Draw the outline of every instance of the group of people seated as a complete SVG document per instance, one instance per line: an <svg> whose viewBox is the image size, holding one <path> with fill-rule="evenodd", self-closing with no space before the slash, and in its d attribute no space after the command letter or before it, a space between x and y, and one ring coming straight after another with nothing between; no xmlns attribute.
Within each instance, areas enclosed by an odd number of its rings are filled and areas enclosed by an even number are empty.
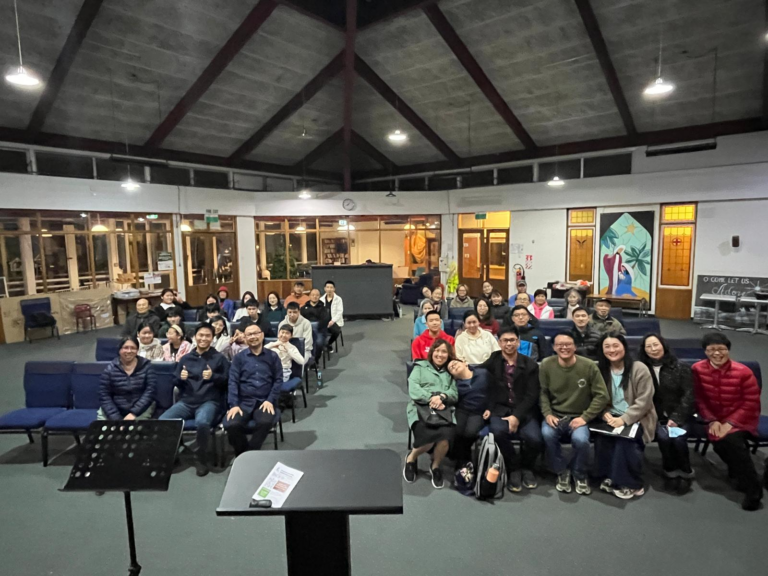
<svg viewBox="0 0 768 576"><path fill-rule="evenodd" d="M159 306L152 309L146 299L137 300L136 312L127 318L117 356L102 373L100 383L100 407L96 417L101 420L130 420L152 418L155 412L157 389L155 372L151 369L151 361L176 362L173 383L178 390L178 401L159 418L193 420L196 424L197 446L195 465L198 477L208 474L211 464L209 450L212 427L222 419L230 442L236 454L260 448L275 423L275 411L283 383L290 379L293 363L304 365L323 351L324 342L314 343L311 322L318 322L318 334L331 346L344 326L342 298L335 294L335 282L327 281L324 296L316 289L304 296L304 284L297 281L290 296L283 303L270 292L267 305L263 310L251 292L245 292L242 307L235 310L232 301L220 299L226 288L213 297L218 300L203 307L206 317L189 331L183 323L183 308L192 308L171 289L164 289ZM289 341L295 337L304 339L304 355ZM272 322L278 322L276 341L264 345L264 339L273 335ZM230 314L236 327L233 336L229 335ZM168 339L164 345L157 336Z"/></svg>
<svg viewBox="0 0 768 576"><path fill-rule="evenodd" d="M686 434L699 426L727 466L729 475L744 494L742 508L756 511L762 498L762 485L750 455L748 440L756 433L760 414L760 392L755 375L748 367L730 359L731 342L721 333L705 334L701 343L707 358L690 367L676 359L661 334L646 334L634 358L629 349L620 323L610 316L610 302L598 301L593 315L581 305L579 294L568 293L566 317L573 319L573 329L560 331L552 340L554 356L546 339L535 326L537 310L546 313L546 293L536 308L514 302L495 333L488 325L485 294L472 302L464 291L462 305L465 309L463 329L454 339L441 329L442 318L428 299L420 304L426 329L412 341L412 357L415 361L409 380L408 424L413 434L413 449L406 455L403 472L406 483L416 481L418 456L432 452L430 473L435 489L444 485L440 462L449 454L458 470L471 460L471 449L484 427L493 434L508 471L507 490L514 492L538 487L533 465L543 451L549 469L557 475L556 490L590 495L590 449L594 440L595 461L591 476L599 482L599 489L624 500L644 495L643 456L645 445L656 439L662 456L665 490L681 495L690 491L693 477ZM564 457L561 442L571 442L571 457ZM515 302L528 301L524 289L515 296ZM518 455L513 441L522 443Z"/></svg>

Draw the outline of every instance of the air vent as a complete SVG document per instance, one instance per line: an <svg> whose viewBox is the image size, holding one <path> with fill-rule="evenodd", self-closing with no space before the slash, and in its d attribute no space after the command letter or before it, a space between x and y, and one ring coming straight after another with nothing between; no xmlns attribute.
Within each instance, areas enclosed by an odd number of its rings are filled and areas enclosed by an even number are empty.
<svg viewBox="0 0 768 576"><path fill-rule="evenodd" d="M652 146L647 147L646 152L646 157L651 157L698 152L717 149L717 143L715 139L666 145Z"/></svg>

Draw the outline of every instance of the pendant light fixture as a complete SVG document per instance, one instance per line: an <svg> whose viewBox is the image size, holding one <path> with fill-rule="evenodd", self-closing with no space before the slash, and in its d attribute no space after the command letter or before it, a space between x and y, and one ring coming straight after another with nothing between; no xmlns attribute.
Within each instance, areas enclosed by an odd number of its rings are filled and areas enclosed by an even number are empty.
<svg viewBox="0 0 768 576"><path fill-rule="evenodd" d="M101 223L100 219L100 215L97 214L97 223L92 226L91 231L94 232L107 232L110 230L105 225Z"/></svg>
<svg viewBox="0 0 768 576"><path fill-rule="evenodd" d="M657 76L655 80L644 89L644 96L653 98L666 96L672 92L675 88L674 84L664 81L661 74L662 60L662 53L663 37L660 32L659 53L657 71Z"/></svg>
<svg viewBox="0 0 768 576"><path fill-rule="evenodd" d="M20 87L29 88L38 87L41 83L39 79L24 68L23 63L20 35L19 19L16 0L14 0L14 8L19 58L19 66L5 76L6 80L10 83Z"/></svg>
<svg viewBox="0 0 768 576"><path fill-rule="evenodd" d="M192 230L192 228L188 225L190 224L182 223L180 226L181 233L182 232L191 232Z"/></svg>
<svg viewBox="0 0 768 576"><path fill-rule="evenodd" d="M389 140L394 143L401 143L407 141L407 135L398 129L388 135Z"/></svg>
<svg viewBox="0 0 768 576"><path fill-rule="evenodd" d="M298 197L304 200L313 198L312 197L310 192L308 189L304 189L299 193Z"/></svg>
<svg viewBox="0 0 768 576"><path fill-rule="evenodd" d="M548 186L553 187L560 187L564 186L565 182L558 177L560 176L555 175L552 179L547 182Z"/></svg>
<svg viewBox="0 0 768 576"><path fill-rule="evenodd" d="M558 188L564 186L565 182L559 178L559 146L560 145L556 144L555 151L555 173L554 177L547 182L548 186ZM560 94L558 90L557 95L557 107L556 105L557 114L559 117L560 103Z"/></svg>

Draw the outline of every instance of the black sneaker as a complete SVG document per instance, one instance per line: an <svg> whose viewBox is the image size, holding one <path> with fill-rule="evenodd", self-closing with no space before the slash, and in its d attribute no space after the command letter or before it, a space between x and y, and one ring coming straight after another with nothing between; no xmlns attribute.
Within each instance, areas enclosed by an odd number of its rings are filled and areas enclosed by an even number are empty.
<svg viewBox="0 0 768 576"><path fill-rule="evenodd" d="M522 470L522 485L527 489L534 489L538 486L536 478L534 474L531 470Z"/></svg>
<svg viewBox="0 0 768 576"><path fill-rule="evenodd" d="M440 468L431 468L432 484L434 488L438 489L442 489L444 485L443 475Z"/></svg>
<svg viewBox="0 0 768 576"><path fill-rule="evenodd" d="M676 477L664 477L664 490L667 492L678 492L680 485L680 478Z"/></svg>
<svg viewBox="0 0 768 576"><path fill-rule="evenodd" d="M417 466L416 462L408 462L406 456L406 459L403 470L403 477L407 483L412 483L416 481L417 475Z"/></svg>
<svg viewBox="0 0 768 576"><path fill-rule="evenodd" d="M507 482L507 488L510 492L517 493L522 490L522 475L520 470L514 470L509 472Z"/></svg>
<svg viewBox="0 0 768 576"><path fill-rule="evenodd" d="M692 479L686 478L678 478L679 482L677 489L677 495L684 495L688 493L691 489L692 485Z"/></svg>
<svg viewBox="0 0 768 576"><path fill-rule="evenodd" d="M755 497L748 495L744 497L741 505L743 510L748 511L757 511L760 507L761 497Z"/></svg>
<svg viewBox="0 0 768 576"><path fill-rule="evenodd" d="M202 477L206 476L209 472L209 468L204 457L200 456L196 456L194 465L195 467L197 477Z"/></svg>

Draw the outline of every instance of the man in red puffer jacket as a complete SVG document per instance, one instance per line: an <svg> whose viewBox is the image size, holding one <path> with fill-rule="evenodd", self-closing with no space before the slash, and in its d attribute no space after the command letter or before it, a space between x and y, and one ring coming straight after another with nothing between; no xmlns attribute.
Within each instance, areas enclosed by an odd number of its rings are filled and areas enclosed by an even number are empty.
<svg viewBox="0 0 768 576"><path fill-rule="evenodd" d="M702 343L707 359L693 364L694 390L699 417L708 424L708 437L715 451L726 464L730 477L736 479L740 489L746 493L741 507L745 510L753 511L759 508L762 495L762 487L749 451L747 440L756 432L761 411L760 392L755 375L748 367L730 359L731 341L723 333L710 333L703 336Z"/></svg>

